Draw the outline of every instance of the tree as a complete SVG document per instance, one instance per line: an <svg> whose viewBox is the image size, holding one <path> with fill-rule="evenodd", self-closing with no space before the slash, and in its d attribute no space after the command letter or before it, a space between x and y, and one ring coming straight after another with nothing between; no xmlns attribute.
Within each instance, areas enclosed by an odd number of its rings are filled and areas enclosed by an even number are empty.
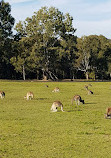
<svg viewBox="0 0 111 158"><path fill-rule="evenodd" d="M111 77L111 44L110 40L107 40L107 44L106 42L104 49L105 50L104 57L106 59L107 65L107 74L109 74L110 79Z"/></svg>
<svg viewBox="0 0 111 158"><path fill-rule="evenodd" d="M28 66L28 57L29 57L32 45L32 40L31 40L28 38L23 37L23 38L18 41L14 41L13 46L13 51L15 51L15 52L14 56L10 59L11 64L15 67L16 72L20 72L23 76L24 81L26 77L26 72L27 72L29 71Z"/></svg>
<svg viewBox="0 0 111 158"><path fill-rule="evenodd" d="M90 48L88 44L89 44L87 40L87 37L85 36L82 37L77 39L77 50L78 48L77 56L78 56L76 60L76 66L77 70L79 70L85 72L86 77L87 81L89 77L88 73L91 67L90 62L91 52Z"/></svg>
<svg viewBox="0 0 111 158"><path fill-rule="evenodd" d="M65 35L60 42L60 47L58 48L59 54L59 58L60 66L62 71L61 75L63 72L63 78L73 78L74 80L74 75L75 67L74 69L76 54L77 49L76 46L76 42L77 44L76 39L77 39L76 36L75 36L72 34L67 34L69 35Z"/></svg>
<svg viewBox="0 0 111 158"><path fill-rule="evenodd" d="M101 35L99 36L95 35L91 35L89 36L85 36L81 38L78 38L78 41L77 46L78 50L77 67L78 69L85 72L87 77L86 78L88 79L90 73L93 74L93 78L95 79L97 75L101 76L102 79L108 69L108 58L110 53L109 48L109 40L103 36Z"/></svg>
<svg viewBox="0 0 111 158"><path fill-rule="evenodd" d="M11 46L12 40L12 28L14 24L14 19L11 15L10 13L11 11L11 5L10 7L9 3L5 3L4 0L1 0L0 3L0 62L1 60L0 64L0 68L1 74L0 72L1 76L0 77L2 78L6 78L11 75L9 74L11 67L10 62L10 58L12 54L11 55L11 50L12 44Z"/></svg>
<svg viewBox="0 0 111 158"><path fill-rule="evenodd" d="M43 76L46 76L51 78L52 79L57 79L57 75L56 74L58 65L60 61L58 60L60 55L59 48L62 47L61 41L66 41L67 43L66 36L70 36L68 38L70 39L70 37L73 38L70 35L74 36L74 34L76 30L73 28L72 23L73 18L68 14L65 15L57 9L53 7L48 8L46 7L42 7L39 11L34 13L34 15L30 18L25 18L27 19L23 22L20 21L16 26L16 31L26 38L33 40L33 44L30 51L29 55L27 59L28 59L29 66L34 69L41 69L43 73ZM63 49L63 53L65 54L66 53L66 49ZM69 49L70 52L70 49L68 45L67 51ZM71 41L74 42L75 44L75 41Z"/></svg>
<svg viewBox="0 0 111 158"><path fill-rule="evenodd" d="M102 78L100 79L106 78L108 69L108 58L110 53L109 48L109 40L105 37L101 35L100 36L94 35L90 35L89 38L90 43L91 55L90 64L91 62L91 69L95 74L95 78L97 77Z"/></svg>

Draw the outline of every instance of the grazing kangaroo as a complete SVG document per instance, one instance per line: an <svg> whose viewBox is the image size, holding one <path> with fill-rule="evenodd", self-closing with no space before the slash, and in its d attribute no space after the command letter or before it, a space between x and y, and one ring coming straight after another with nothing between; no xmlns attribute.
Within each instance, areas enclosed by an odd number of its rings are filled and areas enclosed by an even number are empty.
<svg viewBox="0 0 111 158"><path fill-rule="evenodd" d="M80 95L75 95L71 100L72 105L73 105L73 101L77 102L76 103L76 105L80 105L81 101L84 105L85 104L84 101L84 99L83 101Z"/></svg>
<svg viewBox="0 0 111 158"><path fill-rule="evenodd" d="M63 109L63 104L59 101L54 101L51 107L51 111L53 112L57 112L57 108L60 107L61 107L61 111L64 112Z"/></svg>
<svg viewBox="0 0 111 158"><path fill-rule="evenodd" d="M0 95L1 99L5 98L5 92L1 91L0 90Z"/></svg>
<svg viewBox="0 0 111 158"><path fill-rule="evenodd" d="M88 86L86 85L83 87L87 90L88 90Z"/></svg>
<svg viewBox="0 0 111 158"><path fill-rule="evenodd" d="M89 96L90 95L94 93L92 91L88 89L87 91Z"/></svg>
<svg viewBox="0 0 111 158"><path fill-rule="evenodd" d="M61 90L57 87L55 88L54 89L52 92L59 92Z"/></svg>
<svg viewBox="0 0 111 158"><path fill-rule="evenodd" d="M105 119L106 117L106 119L110 119L111 117L111 107L110 107L106 109Z"/></svg>
<svg viewBox="0 0 111 158"><path fill-rule="evenodd" d="M23 98L26 98L27 100L31 99L30 100L34 98L34 96L33 92L27 92L26 96Z"/></svg>
<svg viewBox="0 0 111 158"><path fill-rule="evenodd" d="M90 90L89 90L87 85L86 85L84 87L87 91L89 96L90 95L94 93ZM90 83L89 86L92 86Z"/></svg>

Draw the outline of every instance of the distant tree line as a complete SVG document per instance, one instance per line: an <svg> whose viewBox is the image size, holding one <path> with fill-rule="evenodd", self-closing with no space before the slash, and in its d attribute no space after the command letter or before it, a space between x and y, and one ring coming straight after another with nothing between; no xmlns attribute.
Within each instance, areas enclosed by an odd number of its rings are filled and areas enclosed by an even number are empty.
<svg viewBox="0 0 111 158"><path fill-rule="evenodd" d="M101 35L99 36L95 35L85 36L79 38L75 35L76 29L72 26L73 18L68 13L64 15L61 11L54 7L46 8L48 7L42 7L38 12L34 12L34 15L30 18L26 18L25 21L20 21L16 24L15 29L17 33L14 35L12 31L14 26L15 20L11 15L11 7L9 3L4 2L4 0L1 0L0 3L0 78L3 79L50 79L54 80L63 79L80 79L84 78L89 79L111 79L111 40Z"/></svg>

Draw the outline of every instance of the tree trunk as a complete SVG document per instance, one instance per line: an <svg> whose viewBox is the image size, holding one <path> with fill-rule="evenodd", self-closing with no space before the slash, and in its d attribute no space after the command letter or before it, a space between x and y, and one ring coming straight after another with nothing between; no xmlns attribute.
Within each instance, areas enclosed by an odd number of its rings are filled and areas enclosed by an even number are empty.
<svg viewBox="0 0 111 158"><path fill-rule="evenodd" d="M23 64L23 80L25 80L25 68Z"/></svg>
<svg viewBox="0 0 111 158"><path fill-rule="evenodd" d="M74 76L74 72L73 75L73 81L75 79Z"/></svg>
<svg viewBox="0 0 111 158"><path fill-rule="evenodd" d="M39 71L37 69L36 73L37 71L37 81L39 78Z"/></svg>
<svg viewBox="0 0 111 158"><path fill-rule="evenodd" d="M64 71L63 70L63 80L65 75Z"/></svg>
<svg viewBox="0 0 111 158"><path fill-rule="evenodd" d="M42 69L43 73L43 80L47 80L47 76L45 75L45 71L46 70Z"/></svg>
<svg viewBox="0 0 111 158"><path fill-rule="evenodd" d="M86 73L86 79L88 80L89 79L89 75L87 71Z"/></svg>
<svg viewBox="0 0 111 158"><path fill-rule="evenodd" d="M45 80L47 80L47 76L45 75L43 75L43 80L47 81Z"/></svg>
<svg viewBox="0 0 111 158"><path fill-rule="evenodd" d="M94 80L96 80L96 73L94 76Z"/></svg>

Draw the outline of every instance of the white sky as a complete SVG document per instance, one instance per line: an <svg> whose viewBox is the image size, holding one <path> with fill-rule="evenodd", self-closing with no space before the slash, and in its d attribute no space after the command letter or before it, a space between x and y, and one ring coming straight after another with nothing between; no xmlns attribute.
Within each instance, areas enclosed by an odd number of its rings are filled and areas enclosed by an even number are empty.
<svg viewBox="0 0 111 158"><path fill-rule="evenodd" d="M35 11L36 13L40 8L44 6L49 6L47 7L53 6L59 9L64 14L68 12L73 18L73 25L77 30L75 34L76 35L79 37L83 36L84 35L88 36L89 35L99 35L101 34L107 38L111 39L111 0L5 0L5 2L9 2L9 3L11 6L11 13L14 18L15 18L16 22L16 23L21 20L24 21L27 17L31 17Z"/></svg>

